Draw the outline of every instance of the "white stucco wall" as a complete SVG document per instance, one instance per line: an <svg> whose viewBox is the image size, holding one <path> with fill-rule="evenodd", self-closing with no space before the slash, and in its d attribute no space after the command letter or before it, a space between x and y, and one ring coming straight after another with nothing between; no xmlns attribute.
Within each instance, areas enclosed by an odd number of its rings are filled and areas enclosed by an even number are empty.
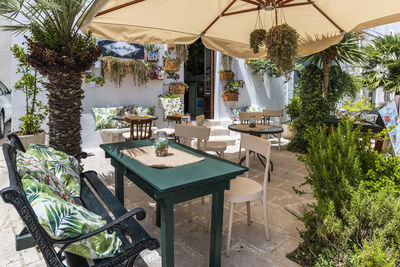
<svg viewBox="0 0 400 267"><path fill-rule="evenodd" d="M11 66L11 53L10 48L11 44L12 36L10 32L0 31L0 58L1 62L0 73L0 81L4 83L8 88L11 88L11 75L12 71ZM2 17L0 17L0 25L6 25L7 21Z"/></svg>
<svg viewBox="0 0 400 267"><path fill-rule="evenodd" d="M232 70L235 74L235 80L243 80L245 83L245 87L239 91L239 101L235 102L225 102L221 95L226 81L220 81L218 71L221 65L221 53L217 52L215 57L216 67L215 79L214 110L215 119L227 121L231 121L231 108L237 108L251 105L251 104L260 106L261 108L272 109L283 109L288 102L289 97L292 98L293 86L293 80L286 81L284 77L276 78L269 77L267 73L265 73L263 79L258 74L254 75L251 67L245 64L245 60L234 58L232 62Z"/></svg>

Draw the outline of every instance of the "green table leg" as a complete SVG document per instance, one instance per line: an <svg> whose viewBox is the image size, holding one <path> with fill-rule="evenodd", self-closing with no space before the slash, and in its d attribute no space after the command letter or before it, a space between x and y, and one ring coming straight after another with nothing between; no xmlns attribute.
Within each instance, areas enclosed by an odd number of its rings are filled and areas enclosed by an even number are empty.
<svg viewBox="0 0 400 267"><path fill-rule="evenodd" d="M214 193L212 199L212 210L211 227L210 250L210 259L209 266L217 267L221 266L221 260L222 238L223 214L224 195L224 191L220 192Z"/></svg>
<svg viewBox="0 0 400 267"><path fill-rule="evenodd" d="M160 201L161 223L161 247L162 267L174 267L174 218L173 207L174 207L173 203L166 201Z"/></svg>
<svg viewBox="0 0 400 267"><path fill-rule="evenodd" d="M117 168L115 168L115 195L120 202L124 205L124 178L123 171Z"/></svg>

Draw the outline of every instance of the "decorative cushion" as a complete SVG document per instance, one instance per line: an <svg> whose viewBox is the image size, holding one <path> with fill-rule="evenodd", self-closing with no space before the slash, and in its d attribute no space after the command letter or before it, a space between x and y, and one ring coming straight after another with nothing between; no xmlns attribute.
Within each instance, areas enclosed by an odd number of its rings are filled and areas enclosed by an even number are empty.
<svg viewBox="0 0 400 267"><path fill-rule="evenodd" d="M80 196L80 174L83 169L75 158L55 149L45 145L41 144L30 144L27 150L27 153L35 156L42 161L46 168L54 174L64 185L73 196L78 197Z"/></svg>
<svg viewBox="0 0 400 267"><path fill-rule="evenodd" d="M172 116L176 114L182 114L182 116L184 112L183 110L183 106L181 102L180 98L160 98L160 103L164 111L164 116Z"/></svg>
<svg viewBox="0 0 400 267"><path fill-rule="evenodd" d="M134 108L133 113L133 114L142 115L154 115L155 109L155 107L154 106L150 107L144 107L138 106Z"/></svg>
<svg viewBox="0 0 400 267"><path fill-rule="evenodd" d="M233 108L229 109L231 110L231 118L233 122L239 122L239 112L245 112L247 107L243 107L239 108Z"/></svg>
<svg viewBox="0 0 400 267"><path fill-rule="evenodd" d="M86 209L82 206L68 202L61 198L51 190L49 186L32 179L29 175L25 175L22 180L23 188L27 198L35 213L41 226L42 226L49 236L55 239L66 239L76 237L97 229L107 224L100 216ZM91 259L95 259L111 257L119 252L122 243L115 233L110 234L105 231L96 235L74 243L67 247L66 251Z"/></svg>
<svg viewBox="0 0 400 267"><path fill-rule="evenodd" d="M32 155L18 151L16 158L17 168L18 174L22 177L29 175L33 179L41 183L48 185L50 189L63 199L72 203L76 203L73 198L69 191L59 179L45 167L43 163L36 157Z"/></svg>
<svg viewBox="0 0 400 267"><path fill-rule="evenodd" d="M117 116L118 112L116 111L123 109L123 107L112 107L108 108L92 108L93 113L95 118L96 126L96 130L102 129L119 128L126 128L130 126L123 121L116 120L112 118L116 116Z"/></svg>
<svg viewBox="0 0 400 267"><path fill-rule="evenodd" d="M257 105L251 104L250 106L246 107L245 111L248 112L261 112L262 110L262 108L261 107Z"/></svg>

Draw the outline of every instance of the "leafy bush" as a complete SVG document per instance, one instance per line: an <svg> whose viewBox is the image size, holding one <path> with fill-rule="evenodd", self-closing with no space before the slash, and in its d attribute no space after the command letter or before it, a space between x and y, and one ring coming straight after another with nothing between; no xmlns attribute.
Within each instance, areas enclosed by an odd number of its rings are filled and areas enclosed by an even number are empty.
<svg viewBox="0 0 400 267"><path fill-rule="evenodd" d="M346 121L336 129L331 128L329 135L326 128L321 128L308 133L307 137L309 142L308 154L301 157L307 167L309 174L304 184L311 186L316 201L304 215L301 219L304 223L306 230L300 232L303 241L295 251L288 254L288 257L305 266L400 266L400 215L399 178L398 173L400 158L385 158L380 154L372 150L370 144L370 135L361 132L360 128L354 129L351 122ZM294 189L299 193L305 192Z"/></svg>
<svg viewBox="0 0 400 267"><path fill-rule="evenodd" d="M300 116L301 108L301 99L296 94L291 100L291 101L285 108L286 113L290 116L291 120L295 120L296 119Z"/></svg>

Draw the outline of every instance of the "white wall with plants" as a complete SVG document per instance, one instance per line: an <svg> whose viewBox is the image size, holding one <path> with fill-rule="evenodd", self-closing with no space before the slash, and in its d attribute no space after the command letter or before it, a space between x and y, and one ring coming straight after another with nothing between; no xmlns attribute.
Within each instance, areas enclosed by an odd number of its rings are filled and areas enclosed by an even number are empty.
<svg viewBox="0 0 400 267"><path fill-rule="evenodd" d="M9 89L11 86L11 53L10 49L12 36L10 32L0 31L0 57L1 61L0 74L0 81L3 82ZM6 21L4 17L0 17L0 25L5 24Z"/></svg>

